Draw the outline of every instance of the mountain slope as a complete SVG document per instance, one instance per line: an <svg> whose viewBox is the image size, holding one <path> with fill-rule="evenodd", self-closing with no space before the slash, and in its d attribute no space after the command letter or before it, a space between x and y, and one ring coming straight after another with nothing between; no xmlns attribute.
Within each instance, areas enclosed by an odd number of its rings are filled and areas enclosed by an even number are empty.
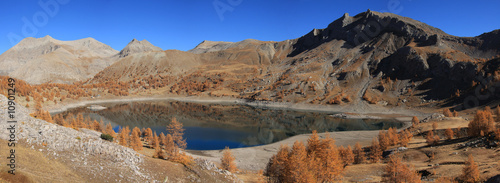
<svg viewBox="0 0 500 183"><path fill-rule="evenodd" d="M251 40L245 40L237 43L204 41L187 53L179 51L170 52L171 56L155 54L156 59L150 59L151 55L146 54L134 56L134 61L119 62L102 71L90 82L117 80L125 82L155 77L155 73L162 73L160 78L171 77L160 86L167 87L167 91L179 94L222 96L228 95L251 100L266 100L297 103L309 103L330 104L353 103L356 110L363 110L367 103L379 103L385 105L401 105L408 101L408 105L421 105L434 100L443 101L470 92L477 76L486 74L479 69L489 64L491 59L500 54L499 37L498 30L475 37L456 37L419 21L389 13L381 13L368 10L355 16L344 15L323 29L315 29L300 38L278 42ZM177 70L183 72L163 72L167 70L172 71ZM140 70L135 62L142 65ZM192 62L183 62L187 59ZM122 72L127 73L124 77Z"/></svg>
<svg viewBox="0 0 500 183"><path fill-rule="evenodd" d="M37 84L49 82L52 83L71 83L75 81L80 81L91 77L106 67L112 64L114 60L109 58L117 53L117 51L106 45L92 38L88 38L72 41L62 41L56 40L49 36L42 38L26 38L12 48L8 50L0 56L0 74L6 75L25 80L32 84Z"/></svg>
<svg viewBox="0 0 500 183"><path fill-rule="evenodd" d="M120 51L119 56L120 57L125 57L131 54L146 52L153 51L163 51L162 49L153 45L149 42L146 40L139 41L135 39L132 40L132 41L128 43L126 47Z"/></svg>
<svg viewBox="0 0 500 183"><path fill-rule="evenodd" d="M231 96L245 99L297 103L328 104L338 104L349 103L353 110L363 110L373 104L394 106L451 105L462 103L465 97L473 95L475 90L485 91L492 82L500 81L500 74L498 60L500 56L500 31L497 30L474 37L457 37L421 22L405 17L389 13L381 13L368 10L353 16L345 14L323 29L315 29L299 38L277 42L247 39L239 42L222 42L204 41L188 52L173 50L162 51L146 41L134 40L118 54L112 57L119 60L97 74L86 83L120 82L120 87L131 88L135 93L148 89L158 89L162 92L185 95L218 96ZM48 45L45 52L57 52L56 45ZM485 80L477 79L482 77L491 77ZM483 103L494 99L490 98Z"/></svg>

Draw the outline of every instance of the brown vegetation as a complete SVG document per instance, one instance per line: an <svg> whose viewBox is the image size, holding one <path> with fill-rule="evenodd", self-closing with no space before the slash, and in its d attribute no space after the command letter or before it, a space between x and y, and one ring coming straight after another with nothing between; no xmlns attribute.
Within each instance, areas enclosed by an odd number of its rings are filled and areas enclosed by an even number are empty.
<svg viewBox="0 0 500 183"><path fill-rule="evenodd" d="M413 167L408 165L404 164L400 158L393 156L391 156L387 165L386 166L384 174L384 180L387 182L400 182L417 183L421 182L421 177Z"/></svg>
<svg viewBox="0 0 500 183"><path fill-rule="evenodd" d="M468 135L474 137L482 136L490 134L492 132L496 131L496 129L495 122L491 113L491 110L486 110L484 111L478 110L475 115L473 120L469 122L468 127Z"/></svg>
<svg viewBox="0 0 500 183"><path fill-rule="evenodd" d="M462 173L461 180L466 183L475 183L480 182L480 174L478 165L475 162L472 155L469 155L468 159L465 163L465 167L463 168Z"/></svg>
<svg viewBox="0 0 500 183"><path fill-rule="evenodd" d="M320 140L317 136L315 130L309 139L307 148L302 142L295 142L291 150L286 146L282 146L276 155L274 155L269 161L265 173L271 182L332 182L341 178L344 169L343 162L340 158L339 152L334 143L334 140L329 137Z"/></svg>
<svg viewBox="0 0 500 183"><path fill-rule="evenodd" d="M237 167L234 161L235 159L232 154L230 149L226 146L226 148L224 150L223 156L221 158L221 165L222 169L226 170L233 173L237 171Z"/></svg>

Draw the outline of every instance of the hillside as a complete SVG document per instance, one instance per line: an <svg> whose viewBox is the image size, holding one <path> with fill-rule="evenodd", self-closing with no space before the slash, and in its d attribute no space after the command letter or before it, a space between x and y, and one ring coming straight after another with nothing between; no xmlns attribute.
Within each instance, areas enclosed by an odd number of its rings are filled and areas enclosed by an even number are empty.
<svg viewBox="0 0 500 183"><path fill-rule="evenodd" d="M413 106L457 105L463 103L463 99L472 93L476 87L486 87L487 83L479 81L476 77L498 77L498 57L500 53L499 30L497 30L474 37L456 37L419 21L389 13L381 13L368 10L355 16L344 15L323 29L315 29L300 38L278 42L269 41L247 40L239 42L224 42L204 41L188 52L177 51L145 52L122 60L100 72L87 83L98 83L114 80L137 85L143 80L146 88L166 88L162 92L186 95L215 96L230 96L252 100L299 103L326 104L340 104L344 103L357 104L355 108L366 107L366 103L394 106L406 105Z"/></svg>
<svg viewBox="0 0 500 183"><path fill-rule="evenodd" d="M65 127L32 117L27 109L21 106L16 106L16 119L20 122L16 123L16 144L15 148L16 164L16 175L7 174L8 167L1 167L0 182L120 182L162 182L166 180L177 182L195 182L199 181L220 182L241 182L235 175L217 168L213 163L200 159L196 160L194 164L186 166L179 163L153 158L148 149L141 151L135 151L131 148L122 146L117 143L100 139L101 132L91 130ZM1 149L12 149L7 145L10 138L7 133L1 133L0 138ZM9 157L9 151L1 151L0 156ZM6 103L8 99L1 94L0 101ZM0 123L1 128L8 128L8 123ZM1 116L0 120L7 121L6 116ZM1 110L6 111L7 107L2 105Z"/></svg>
<svg viewBox="0 0 500 183"><path fill-rule="evenodd" d="M128 43L126 47L120 51L119 56L120 57L125 57L131 54L146 52L153 51L163 51L162 49L153 45L149 42L146 40L139 41L135 39L132 40L132 41Z"/></svg>
<svg viewBox="0 0 500 183"><path fill-rule="evenodd" d="M49 83L71 83L75 81L81 81L93 76L100 71L112 64L116 59L109 59L118 52L110 47L92 38L88 38L72 41L60 41L48 36L41 38L26 38L10 49L0 55L0 75L7 75L24 80L32 84Z"/></svg>
<svg viewBox="0 0 500 183"><path fill-rule="evenodd" d="M122 50L118 52L109 47L90 38L74 41L58 41L48 36L44 38L27 38L0 56L0 63L3 67L2 73L26 81L31 84L50 83L71 83L79 80L89 88L99 87L99 92L123 95L146 95L151 92L161 95L171 94L219 97L226 96L254 101L266 101L296 103L349 105L345 105L353 110L360 111L374 107L367 104L374 104L391 107L401 106L426 107L456 106L457 111L471 106L461 106L469 95L477 96L476 89L485 95L495 86L490 81L499 81L500 29L474 37L459 37L448 34L438 29L413 19L389 13L381 13L368 10L353 16L345 14L323 29L315 29L299 38L277 42L248 39L238 42L204 41L190 51L168 50L164 51L145 40L141 41L134 39ZM486 100L481 99L476 105L482 105L497 99L493 94Z"/></svg>

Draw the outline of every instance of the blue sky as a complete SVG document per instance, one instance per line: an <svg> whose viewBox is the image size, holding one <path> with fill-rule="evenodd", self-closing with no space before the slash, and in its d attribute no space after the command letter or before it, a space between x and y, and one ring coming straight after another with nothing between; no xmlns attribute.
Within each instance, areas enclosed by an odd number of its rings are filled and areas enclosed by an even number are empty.
<svg viewBox="0 0 500 183"><path fill-rule="evenodd" d="M376 11L391 12L418 20L441 29L450 34L460 36L474 36L500 28L500 15L498 11L500 1L495 0L487 1L463 1L387 0L341 1L327 0L149 0L139 1L117 0L0 0L0 53L4 52L24 37L43 37L48 35L60 40L74 40L88 37L92 37L116 49L120 50L134 38L141 40L146 39L155 45L163 49L189 50L204 40L223 41L239 41L250 38L254 39L279 41L300 37L315 28L323 28L346 12L353 16L368 9Z"/></svg>

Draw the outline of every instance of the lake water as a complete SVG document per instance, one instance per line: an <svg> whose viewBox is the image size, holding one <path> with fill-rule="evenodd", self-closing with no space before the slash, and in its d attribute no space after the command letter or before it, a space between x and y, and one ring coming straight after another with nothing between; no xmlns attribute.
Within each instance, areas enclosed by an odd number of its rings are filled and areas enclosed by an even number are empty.
<svg viewBox="0 0 500 183"><path fill-rule="evenodd" d="M184 125L187 144L187 149L194 150L209 150L222 149L226 146L233 148L255 146L276 142L295 135L309 133L313 130L320 132L370 130L387 129L391 127L401 128L403 124L393 119L342 119L331 117L332 112L325 112L305 111L271 108L258 108L245 105L183 102L170 100L150 101L98 104L107 108L105 110L93 111L87 108L88 106L70 109L62 113L65 118L79 113L98 121L102 119L105 123L111 123L116 131L120 126L139 127L140 129L149 127L159 135L162 132L166 134L166 127L174 117Z"/></svg>

